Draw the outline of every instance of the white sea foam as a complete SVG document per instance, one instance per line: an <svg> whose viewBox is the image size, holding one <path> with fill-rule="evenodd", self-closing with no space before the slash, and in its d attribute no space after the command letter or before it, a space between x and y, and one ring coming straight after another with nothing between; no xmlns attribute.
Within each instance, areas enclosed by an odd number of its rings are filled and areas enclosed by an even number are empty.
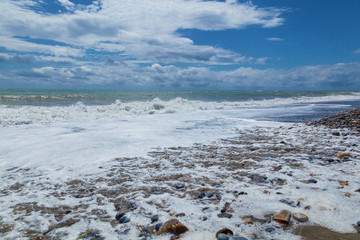
<svg viewBox="0 0 360 240"><path fill-rule="evenodd" d="M127 115L171 114L176 113L187 113L212 110L227 110L243 108L266 107L271 107L289 105L327 102L338 101L349 101L360 100L360 93L354 93L347 95L333 95L316 97L278 98L267 100L252 100L236 102L213 102L189 100L181 98L177 98L167 101L163 101L157 98L150 101L143 102L139 101L128 102L124 103L118 100L109 105L85 105L80 102L70 106L13 106L0 105L0 125L5 126L41 123L60 122L106 118L115 118Z"/></svg>
<svg viewBox="0 0 360 240"><path fill-rule="evenodd" d="M340 232L353 232L352 224L357 222L359 200L357 197L349 198L343 196L346 191L353 192L360 183L356 174L359 170L355 160L332 166L321 166L309 160L309 156L296 156L296 160L304 165L304 169L289 169L285 166L282 172L271 172L272 167L287 159L263 159L263 167L247 169L249 171L270 177L286 179L288 184L282 187L283 196L277 195L275 190L269 195L263 193L264 186L250 185L235 178L236 171L198 165L191 168L178 169L174 163L164 158L149 158L148 152L167 147L188 147L198 143L220 145L219 140L264 131L266 136L273 136L297 146L315 147L319 144L323 144L332 151L352 151L353 156L360 156L358 147L352 147L359 139L351 135L347 139L335 138L324 128L312 133L310 128L300 124L291 128L278 128L289 124L256 120L269 115L302 114L316 110L316 102L358 100L358 95L324 97L219 103L213 102L191 101L180 98L169 101L154 100L146 102L115 103L103 106L87 106L81 103L71 106L56 106L50 107L28 106L13 107L1 106L0 151L0 210L0 221L4 223L14 223L14 229L4 239L24 239L20 232L28 227L45 232L51 226L57 223L55 219L35 211L30 214L22 213L14 214L12 205L36 202L47 207L57 207L61 205L76 206L80 204L88 205L84 218L67 229L68 239L76 239L80 233L89 229L101 229L101 235L108 239L118 239L118 233L130 228L129 239L136 239L139 233L135 225L150 224L149 219L141 215L134 214L130 215L133 224L113 226L108 222L101 222L89 213L93 210L103 210L113 218L117 214L113 204L105 199L101 205L97 200L105 198L98 193L85 198L77 198L70 194L62 197L53 197L64 190L64 183L76 179L93 181L96 189L117 189L117 186L109 186L106 181L95 181L96 177L107 179L110 169L121 166L121 172L116 174L132 175L126 183L134 189L154 187L147 182L155 177L162 177L176 173L190 176L194 181L206 177L216 181L222 181L223 198L221 204L234 198L232 192L245 189L249 194L233 205L237 212L231 220L218 218L215 205L204 213L203 206L190 198L182 198L165 193L145 198L141 192L126 196L136 200L147 212L156 213L160 209L149 201L161 203L166 202L167 209L187 213L182 220L191 230L183 239L211 239L216 231L223 227L228 227L247 236L254 231L264 232L263 226L250 226L242 224L242 216L251 214L257 217L291 207L277 201L282 198L289 197L293 200L302 197L313 208L308 213L312 224L319 224ZM319 192L298 181L310 178L310 172L318 179ZM280 231L270 237L282 239L300 239L288 232ZM253 147L261 149L270 146L276 147L277 142L264 142L256 142ZM339 180L348 180L350 186L339 194L338 185ZM113 160L120 157L139 157L128 161L118 162ZM160 164L161 168L141 168L141 166L152 165L151 161ZM16 183L25 184L21 191L11 190ZM190 152L187 159L190 165L196 152ZM155 186L169 188L170 184L157 182ZM166 220L168 213L161 211L161 221ZM285 174L286 171L292 171L293 179ZM200 218L205 214L209 219L203 222ZM168 235L156 239L169 239ZM322 188L329 189L322 193ZM69 214L65 220L73 216Z"/></svg>

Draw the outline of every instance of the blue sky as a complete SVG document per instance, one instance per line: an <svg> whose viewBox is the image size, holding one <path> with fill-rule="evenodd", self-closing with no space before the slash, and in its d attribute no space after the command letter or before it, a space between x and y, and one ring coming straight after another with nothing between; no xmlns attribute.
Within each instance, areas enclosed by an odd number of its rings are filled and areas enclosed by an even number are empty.
<svg viewBox="0 0 360 240"><path fill-rule="evenodd" d="M262 0L244 1L228 0L224 1L178 0L20 0L1 0L0 8L0 88L60 88L107 89L210 89L267 90L328 90L351 91L360 91L360 0Z"/></svg>

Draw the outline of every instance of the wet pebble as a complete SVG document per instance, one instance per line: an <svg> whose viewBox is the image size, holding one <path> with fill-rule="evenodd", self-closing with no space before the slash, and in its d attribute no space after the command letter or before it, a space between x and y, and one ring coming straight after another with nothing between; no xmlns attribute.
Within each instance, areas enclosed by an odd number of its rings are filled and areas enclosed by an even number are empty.
<svg viewBox="0 0 360 240"><path fill-rule="evenodd" d="M315 179L310 179L309 178L308 183L311 183L316 184L317 182L317 180Z"/></svg>
<svg viewBox="0 0 360 240"><path fill-rule="evenodd" d="M217 215L219 218L231 218L232 216L232 214L226 213L221 213Z"/></svg>
<svg viewBox="0 0 360 240"><path fill-rule="evenodd" d="M265 229L266 232L271 233L275 232L275 228L270 227Z"/></svg>
<svg viewBox="0 0 360 240"><path fill-rule="evenodd" d="M185 184L183 183L177 183L175 186L176 189L181 189L185 187Z"/></svg>
<svg viewBox="0 0 360 240"><path fill-rule="evenodd" d="M151 218L151 223L154 223L158 221L159 219L159 215L153 215Z"/></svg>
<svg viewBox="0 0 360 240"><path fill-rule="evenodd" d="M130 222L130 219L127 217L125 216L123 216L119 218L118 222L121 223L121 224Z"/></svg>
<svg viewBox="0 0 360 240"><path fill-rule="evenodd" d="M155 225L156 232L157 231L159 231L161 227L163 224L164 223L159 223Z"/></svg>
<svg viewBox="0 0 360 240"><path fill-rule="evenodd" d="M223 233L222 233L218 235L217 240L229 240L229 236Z"/></svg>
<svg viewBox="0 0 360 240"><path fill-rule="evenodd" d="M288 224L290 223L291 216L291 212L287 210L283 210L278 214L274 215L274 220L281 223Z"/></svg>
<svg viewBox="0 0 360 240"><path fill-rule="evenodd" d="M281 199L281 200L278 201L285 204L286 204L293 207L296 207L296 205L294 201L285 199Z"/></svg>
<svg viewBox="0 0 360 240"><path fill-rule="evenodd" d="M301 222L305 222L309 220L309 219L305 214L299 213L293 213L292 216L296 221Z"/></svg>
<svg viewBox="0 0 360 240"><path fill-rule="evenodd" d="M247 238L243 237L236 236L232 236L228 239L231 240L249 240Z"/></svg>

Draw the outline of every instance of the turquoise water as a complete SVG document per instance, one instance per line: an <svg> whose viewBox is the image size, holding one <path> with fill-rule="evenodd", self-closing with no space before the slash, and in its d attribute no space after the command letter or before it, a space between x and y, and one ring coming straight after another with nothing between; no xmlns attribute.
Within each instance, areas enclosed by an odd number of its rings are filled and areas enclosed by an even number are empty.
<svg viewBox="0 0 360 240"><path fill-rule="evenodd" d="M75 104L80 102L86 105L106 105L114 103L115 101L128 102L141 101L139 102L150 101L157 98L164 101L168 101L177 98L181 98L189 100L196 100L208 102L233 102L253 100L265 100L277 98L285 98L310 97L336 95L349 95L349 92L331 92L301 91L135 91L89 90L32 90L10 89L0 89L0 105L21 105L50 106L63 106Z"/></svg>

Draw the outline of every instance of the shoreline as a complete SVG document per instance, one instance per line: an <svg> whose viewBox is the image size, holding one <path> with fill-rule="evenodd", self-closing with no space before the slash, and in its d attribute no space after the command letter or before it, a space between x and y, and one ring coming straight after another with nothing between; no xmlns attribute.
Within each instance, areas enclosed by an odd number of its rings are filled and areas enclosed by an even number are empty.
<svg viewBox="0 0 360 240"><path fill-rule="evenodd" d="M175 234L156 235L156 225L176 218L189 229L180 239L204 239L210 236L215 239L215 234L223 228L231 229L234 235L242 236L248 239L300 239L300 235L294 235L293 231L302 232L304 239L309 239L305 232L296 229L311 229L311 225L321 225L333 230L345 233L351 233L349 240L360 237L355 228L358 220L359 211L353 208L360 202L360 183L357 177L360 169L359 133L345 128L334 129L326 127L325 119L324 123L304 124L282 124L277 127L262 127L241 130L235 138L221 140L212 144L196 144L190 147L176 147L161 149L156 149L143 158L118 158L100 167L98 176L84 176L65 182L54 183L35 169L17 168L9 169L4 179L9 184L0 190L1 207L11 204L10 209L5 209L0 218L1 225L0 236L7 239L112 239L116 236L125 239L168 239ZM279 223L273 219L283 210L304 214L310 219L304 223L291 219L289 224ZM34 195L43 196L43 201L36 202ZM346 236L325 231L329 236ZM322 232L318 228L309 231ZM329 118L329 123L336 120ZM341 112L344 117L347 112Z"/></svg>

